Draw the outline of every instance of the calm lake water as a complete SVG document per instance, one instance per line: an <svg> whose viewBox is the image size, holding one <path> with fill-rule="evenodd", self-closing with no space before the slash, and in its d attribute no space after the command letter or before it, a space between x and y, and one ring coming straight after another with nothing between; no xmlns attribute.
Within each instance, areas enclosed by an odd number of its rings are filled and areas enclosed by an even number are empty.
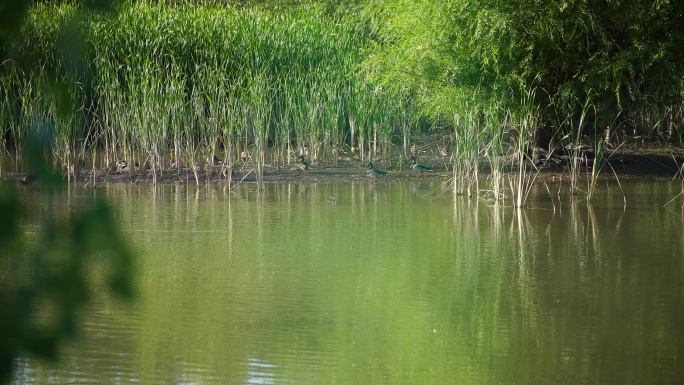
<svg viewBox="0 0 684 385"><path fill-rule="evenodd" d="M533 191L526 208L519 211L442 193L439 183L385 182L376 184L268 185L260 196L253 186L239 186L232 196L219 184L200 189L185 185L110 184L91 190L71 186L60 204L67 208L88 204L94 195L106 195L115 208L118 223L138 255L137 299L132 305L98 292L83 315L80 339L63 346L59 363L47 363L28 356L18 360L13 383L160 384L681 384L684 378L684 216L680 200L663 208L680 190L679 183L663 181L622 181L622 190L616 183L603 184L593 204L549 195L543 185Z"/></svg>

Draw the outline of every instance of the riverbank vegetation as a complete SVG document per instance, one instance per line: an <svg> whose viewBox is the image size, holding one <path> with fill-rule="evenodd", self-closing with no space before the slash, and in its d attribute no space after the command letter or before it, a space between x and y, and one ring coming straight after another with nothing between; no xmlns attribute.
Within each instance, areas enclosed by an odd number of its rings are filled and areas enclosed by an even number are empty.
<svg viewBox="0 0 684 385"><path fill-rule="evenodd" d="M153 177L189 169L198 184L202 173L213 173L216 166L229 167L244 158L252 159L259 180L265 164L286 166L302 154L314 161L331 162L347 155L365 161L380 158L404 161L416 153L450 159L455 191L468 195L491 194L496 200L511 195L516 205L522 205L539 168L561 158L569 176L571 191L580 192L578 174L587 173L594 181L612 152L627 143L657 139L682 148L682 95L684 87L684 9L680 2L629 0L594 5L583 2L533 2L517 0L491 2L374 0L340 4L331 0L296 4L268 1L231 5L222 3L124 2L106 11L70 4L36 4L28 8L19 39L3 38L0 71L0 126L3 138L3 164L19 171L30 171L22 158L27 137L50 143L45 157L68 178L92 167L114 169L117 160L126 160L126 173L148 168ZM484 173L488 185L479 185ZM432 142L418 142L428 135Z"/></svg>

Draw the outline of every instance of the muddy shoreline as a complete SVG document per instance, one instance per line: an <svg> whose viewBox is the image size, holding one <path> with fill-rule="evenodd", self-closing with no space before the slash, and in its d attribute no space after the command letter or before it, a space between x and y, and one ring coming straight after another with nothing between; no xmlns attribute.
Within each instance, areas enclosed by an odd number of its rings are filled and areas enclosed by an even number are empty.
<svg viewBox="0 0 684 385"><path fill-rule="evenodd" d="M600 174L600 179L620 179L643 178L672 179L681 174L684 163L684 151L670 147L659 147L655 148L618 151L611 153ZM263 173L264 183L304 184L327 183L347 183L373 181L367 174L367 163L355 158L335 161L310 163L308 170L304 171L293 161L291 165L281 166L266 164ZM76 182L89 184L110 183L181 183L196 184L199 179L199 184L214 183L227 183L220 166L215 166L210 170L206 169L199 172L197 180L191 169L168 170L155 176L151 170L131 170L118 173L114 170L98 169L82 170L76 177ZM403 159L374 160L375 167L388 172L387 176L382 179L387 181L430 180L446 180L452 177L451 161L447 158L423 156L420 161L433 167L434 172L426 173L421 177L411 169L411 164ZM536 166L539 170L538 179L543 180L565 179L569 177L567 159L542 162ZM255 165L251 163L238 163L235 167L235 174L232 178L233 184L257 182ZM39 177L32 181L31 174L20 172L2 172L0 180L29 184L40 181ZM584 165L579 177L587 179L590 168ZM485 177L489 172L487 164L482 164L481 174Z"/></svg>

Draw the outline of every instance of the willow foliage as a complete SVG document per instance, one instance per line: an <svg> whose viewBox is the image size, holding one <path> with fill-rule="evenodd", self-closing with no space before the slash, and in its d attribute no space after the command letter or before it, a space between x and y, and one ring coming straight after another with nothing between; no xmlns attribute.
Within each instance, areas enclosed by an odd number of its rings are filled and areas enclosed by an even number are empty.
<svg viewBox="0 0 684 385"><path fill-rule="evenodd" d="M601 115L596 118L612 122L620 113L626 120L646 109L681 105L684 70L684 3L676 1L625 0L603 2L518 0L486 1L452 0L441 2L427 1L381 0L370 2L367 11L379 31L378 48L366 63L365 67L371 78L389 84L409 85L419 92L426 112L435 115L448 115L453 108L455 98L477 99L486 103L494 99L515 110L519 109L526 93L535 90L542 122L553 120L555 106L574 100L585 100L591 97Z"/></svg>

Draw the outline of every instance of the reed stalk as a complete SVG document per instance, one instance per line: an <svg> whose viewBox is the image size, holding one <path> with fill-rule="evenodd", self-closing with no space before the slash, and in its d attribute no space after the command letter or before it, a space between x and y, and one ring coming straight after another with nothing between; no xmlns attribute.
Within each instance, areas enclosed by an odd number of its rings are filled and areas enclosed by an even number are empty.
<svg viewBox="0 0 684 385"><path fill-rule="evenodd" d="M454 134L454 192L457 194L464 194L469 197L476 195L479 190L479 155L482 148L481 138L482 130L482 120L479 111L470 102L462 101L453 116Z"/></svg>
<svg viewBox="0 0 684 385"><path fill-rule="evenodd" d="M602 168L605 163L605 155L606 145L604 137L599 135L598 137L594 135L594 157L588 182L587 193L587 200L592 202L594 195L597 185L599 175Z"/></svg>
<svg viewBox="0 0 684 385"><path fill-rule="evenodd" d="M505 143L504 142L505 131L509 128L508 120L502 115L508 116L501 105L493 102L485 111L485 116L487 127L487 131L490 135L484 149L485 156L489 163L490 169L490 173L489 177L491 194L497 206L505 197L504 190Z"/></svg>
<svg viewBox="0 0 684 385"><path fill-rule="evenodd" d="M256 158L257 185L259 191L263 191L263 175L268 144L268 133L271 116L271 107L269 93L269 87L263 74L258 74L253 77L254 80L249 84L249 96L250 103L245 107L246 114L247 126L252 129L254 139Z"/></svg>
<svg viewBox="0 0 684 385"><path fill-rule="evenodd" d="M19 81L18 69L12 61L6 60L0 64L0 73L4 74L0 78L0 133L2 140L2 147L0 154L0 176L2 173L2 168L5 163L5 159L11 163L12 154L15 150L7 138L16 138L16 115L14 110L15 106L15 97L12 91L12 87L16 85Z"/></svg>
<svg viewBox="0 0 684 385"><path fill-rule="evenodd" d="M534 137L536 124L536 118L538 114L533 103L535 91L534 89L529 90L522 86L523 96L521 102L522 109L517 116L516 128L517 132L513 155L514 163L517 167L517 171L513 176L509 177L509 183L513 196L513 203L516 208L523 207L539 171L535 167L533 163L529 161L530 147L532 143L535 143Z"/></svg>
<svg viewBox="0 0 684 385"><path fill-rule="evenodd" d="M582 103L573 95L568 96L564 95L558 106L557 115L560 117L558 125L560 132L569 132L560 139L560 144L564 149L569 150L570 157L569 170L570 193L575 196L579 191L579 177L582 165L587 163L586 154L583 148L582 138L586 122L590 112L595 116L597 111L595 105L592 100L594 93L590 93ZM573 114L577 107L579 107L579 117L575 118Z"/></svg>

